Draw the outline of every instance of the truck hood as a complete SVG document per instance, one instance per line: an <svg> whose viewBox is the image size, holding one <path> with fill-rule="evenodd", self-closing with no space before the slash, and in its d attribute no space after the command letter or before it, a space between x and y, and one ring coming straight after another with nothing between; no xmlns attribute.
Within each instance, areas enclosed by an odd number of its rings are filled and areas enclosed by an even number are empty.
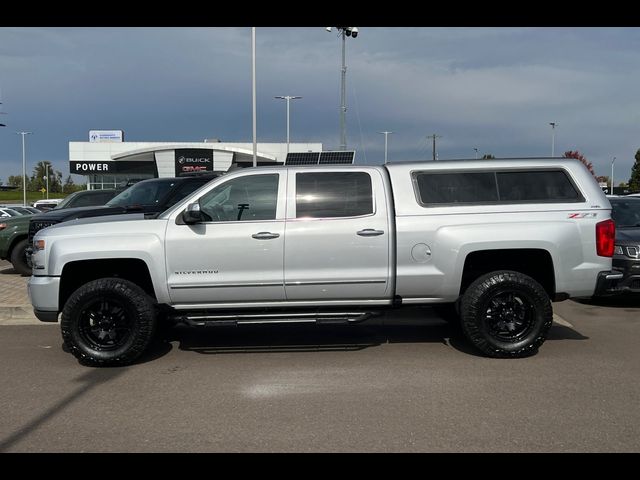
<svg viewBox="0 0 640 480"><path fill-rule="evenodd" d="M104 224L98 229L101 231L111 231L115 232L119 231L122 224L126 224L125 229L132 230L136 228L131 222L146 222L145 217L143 213L138 213L134 214L128 214L110 215L94 217L80 218L75 219L52 225L44 229L47 235L56 234L55 232L64 230L64 235L70 227L79 233L85 233L90 232L92 228L94 232L96 224ZM40 232L35 235L38 236Z"/></svg>
<svg viewBox="0 0 640 480"><path fill-rule="evenodd" d="M156 206L145 205L141 206L104 206L93 206L55 209L39 214L33 216L34 222L52 221L57 222L62 222L77 218L117 215L120 214L130 214L145 213L148 215L158 213L159 208Z"/></svg>

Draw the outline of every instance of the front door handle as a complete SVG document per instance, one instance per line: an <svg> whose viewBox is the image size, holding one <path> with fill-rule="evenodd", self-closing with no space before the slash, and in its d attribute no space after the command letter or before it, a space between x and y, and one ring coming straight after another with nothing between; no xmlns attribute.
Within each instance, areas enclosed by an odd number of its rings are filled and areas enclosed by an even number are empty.
<svg viewBox="0 0 640 480"><path fill-rule="evenodd" d="M364 229L357 232L357 235L367 237L383 235L384 231L383 230L369 229Z"/></svg>
<svg viewBox="0 0 640 480"><path fill-rule="evenodd" d="M259 232L252 235L252 238L257 239L263 240L268 239L274 239L279 237L280 236L278 233L266 232Z"/></svg>

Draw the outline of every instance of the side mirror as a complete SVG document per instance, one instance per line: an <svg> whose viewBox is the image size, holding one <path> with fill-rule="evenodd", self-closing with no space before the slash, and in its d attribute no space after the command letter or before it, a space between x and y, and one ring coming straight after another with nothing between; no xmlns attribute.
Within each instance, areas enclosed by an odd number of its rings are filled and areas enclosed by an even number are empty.
<svg viewBox="0 0 640 480"><path fill-rule="evenodd" d="M198 223L203 221L203 217L202 213L200 209L200 203L192 203L187 205L187 209L183 213L183 219L186 224L193 224Z"/></svg>

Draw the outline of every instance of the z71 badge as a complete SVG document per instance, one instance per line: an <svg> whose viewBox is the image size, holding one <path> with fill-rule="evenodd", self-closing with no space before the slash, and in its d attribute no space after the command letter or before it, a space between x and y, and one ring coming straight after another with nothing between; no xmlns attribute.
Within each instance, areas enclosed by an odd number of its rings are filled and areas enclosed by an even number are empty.
<svg viewBox="0 0 640 480"><path fill-rule="evenodd" d="M597 213L569 213L568 216L568 218L593 218L597 217Z"/></svg>

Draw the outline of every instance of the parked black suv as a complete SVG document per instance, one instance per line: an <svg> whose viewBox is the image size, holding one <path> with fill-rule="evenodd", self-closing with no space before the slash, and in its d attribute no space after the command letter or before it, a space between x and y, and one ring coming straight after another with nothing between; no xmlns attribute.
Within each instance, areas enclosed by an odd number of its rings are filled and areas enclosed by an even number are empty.
<svg viewBox="0 0 640 480"><path fill-rule="evenodd" d="M79 207L92 206L99 206L104 205L115 196L123 191L121 187L120 189L85 190L78 191L71 194L66 197L58 204L52 210L58 209Z"/></svg>
<svg viewBox="0 0 640 480"><path fill-rule="evenodd" d="M210 181L221 175L221 171L193 176L149 179L138 182L120 193L102 206L54 209L44 213L35 215L30 219L28 242L31 247L35 233L44 228L59 223L80 218L133 213L144 213L146 217L151 217L162 212Z"/></svg>
<svg viewBox="0 0 640 480"><path fill-rule="evenodd" d="M623 273L624 277L615 284L609 293L620 293L625 292L640 293L640 197L620 196L616 197L610 196L608 198L612 206L612 217L616 226L616 234L613 261L613 269Z"/></svg>

